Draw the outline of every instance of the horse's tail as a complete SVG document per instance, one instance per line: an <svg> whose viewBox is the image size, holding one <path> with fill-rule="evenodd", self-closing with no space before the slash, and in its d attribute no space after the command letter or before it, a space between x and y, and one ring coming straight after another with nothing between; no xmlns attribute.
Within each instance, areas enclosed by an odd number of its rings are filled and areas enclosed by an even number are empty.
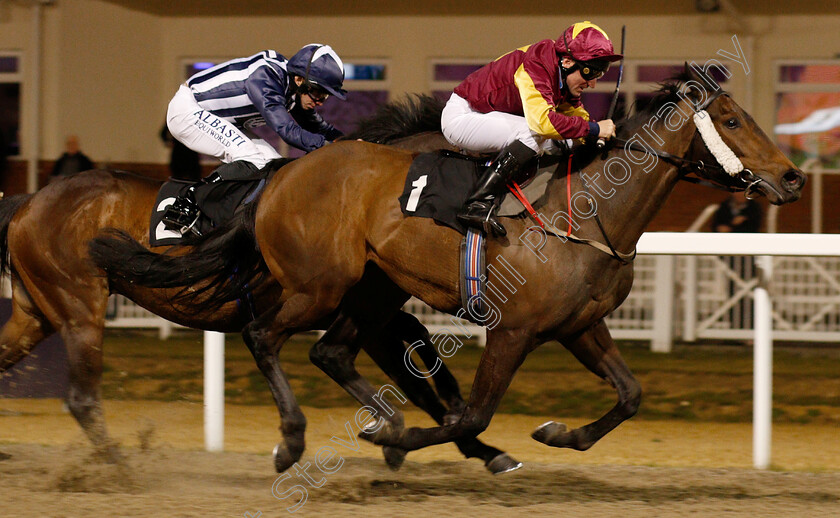
<svg viewBox="0 0 840 518"><path fill-rule="evenodd" d="M0 274L9 272L10 267L8 243L8 230L12 219L20 207L34 195L31 194L18 194L0 199Z"/></svg>
<svg viewBox="0 0 840 518"><path fill-rule="evenodd" d="M189 244L191 248L181 245L174 246L161 255L147 249L125 232L115 229L109 229L92 240L89 245L89 253L95 264L107 272L108 277L151 288L183 288L173 297L174 301L206 308L217 308L227 302L242 298L261 282L267 271L256 243L254 225L257 203L253 202L243 207L231 221ZM174 255L186 249L186 254Z"/></svg>

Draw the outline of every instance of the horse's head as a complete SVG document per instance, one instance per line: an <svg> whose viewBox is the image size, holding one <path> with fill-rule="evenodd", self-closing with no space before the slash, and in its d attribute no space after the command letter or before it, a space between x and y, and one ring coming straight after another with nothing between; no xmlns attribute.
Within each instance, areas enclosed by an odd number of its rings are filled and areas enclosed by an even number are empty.
<svg viewBox="0 0 840 518"><path fill-rule="evenodd" d="M761 129L749 114L730 98L710 76L701 76L686 64L684 81L681 90L695 109L694 121L698 128L686 157L689 161L715 165L711 167L693 168L693 172L725 187L736 190L746 190L748 196L765 195L771 203L778 205L799 200L806 177L781 151L778 147Z"/></svg>

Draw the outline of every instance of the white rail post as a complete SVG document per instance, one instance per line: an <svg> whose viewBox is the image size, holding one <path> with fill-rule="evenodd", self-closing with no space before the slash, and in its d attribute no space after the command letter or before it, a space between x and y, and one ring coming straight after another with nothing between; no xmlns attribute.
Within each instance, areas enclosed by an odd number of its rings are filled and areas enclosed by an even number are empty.
<svg viewBox="0 0 840 518"><path fill-rule="evenodd" d="M653 337L651 343L651 351L656 352L668 353L672 351L673 336L674 304L675 258L670 255L660 255L655 257L656 265L656 277L654 307Z"/></svg>
<svg viewBox="0 0 840 518"><path fill-rule="evenodd" d="M697 338L697 268L698 260L697 256L685 256L685 263L683 291L683 325L682 340L686 342L695 342Z"/></svg>
<svg viewBox="0 0 840 518"><path fill-rule="evenodd" d="M205 443L206 450L212 452L223 451L224 445L224 333L204 331L204 399Z"/></svg>
<svg viewBox="0 0 840 518"><path fill-rule="evenodd" d="M173 326L171 322L161 318L158 334L160 340L167 340L171 335Z"/></svg>
<svg viewBox="0 0 840 518"><path fill-rule="evenodd" d="M753 451L754 467L758 469L767 469L770 464L771 452L772 404L772 361L773 357L772 334L772 306L767 289L772 273L772 256L759 256L756 261L758 268L759 282L754 291L755 319L754 342L754 384L753 425Z"/></svg>

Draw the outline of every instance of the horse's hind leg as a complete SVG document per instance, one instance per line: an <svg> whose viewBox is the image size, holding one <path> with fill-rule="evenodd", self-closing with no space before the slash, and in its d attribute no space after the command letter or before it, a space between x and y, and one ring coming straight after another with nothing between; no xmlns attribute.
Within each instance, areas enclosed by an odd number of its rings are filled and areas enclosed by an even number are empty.
<svg viewBox="0 0 840 518"><path fill-rule="evenodd" d="M46 336L52 332L52 328L18 282L14 282L11 317L0 331L0 373L4 372L12 367L28 355L33 348Z"/></svg>
<svg viewBox="0 0 840 518"><path fill-rule="evenodd" d="M609 412L596 421L569 432L563 424L554 422L547 422L532 433L533 438L551 446L572 448L578 450L586 450L606 434L637 412L641 398L641 388L621 356L610 335L606 325L602 320L573 339L562 341L563 345L584 365L591 371L607 381L617 390L618 402Z"/></svg>
<svg viewBox="0 0 840 518"><path fill-rule="evenodd" d="M59 331L67 348L69 363L69 390L67 401L69 409L99 453L109 462L116 462L122 459L117 444L111 440L107 432L101 402L100 386L103 368L103 359L102 348L104 323L77 321Z"/></svg>
<svg viewBox="0 0 840 518"><path fill-rule="evenodd" d="M12 317L0 333L0 371L8 368L27 355L30 349L57 327L68 352L70 385L67 401L70 411L92 443L110 461L118 461L120 457L116 444L111 441L107 433L101 406L99 387L102 371L102 335L104 324L104 306L107 300L107 291L100 292L101 286L96 287L96 293L78 290L71 295L65 291L58 293L43 291L55 288L51 285L36 285L30 282L27 290L16 274L13 279ZM88 301L78 306L57 307L50 301ZM73 322L59 315L73 314Z"/></svg>
<svg viewBox="0 0 840 518"><path fill-rule="evenodd" d="M36 345L46 336L52 332L52 328L36 308L20 286L16 283L16 289L13 290L11 318L5 323L0 331L0 376L27 356ZM10 459L10 455L0 452L0 460Z"/></svg>
<svg viewBox="0 0 840 518"><path fill-rule="evenodd" d="M463 411L465 406L457 381L438 355L426 328L413 315L400 311L387 325L382 339L365 343L365 350L377 364L405 393L414 404L425 411L439 424L449 421L455 422ZM468 458L478 458L483 460L487 469L496 474L516 470L523 465L503 452L474 438L455 441L456 446ZM426 371L422 372L417 369L410 370L407 364L403 342L418 346L415 350L426 366ZM427 376L433 379L438 394L434 392L427 381ZM448 412L437 395L450 407Z"/></svg>
<svg viewBox="0 0 840 518"><path fill-rule="evenodd" d="M281 303L265 313L245 327L242 332L244 340L268 384L280 416L281 423L280 430L284 442L277 444L274 450L274 461L277 472L283 472L294 464L300 459L305 448L305 439L306 419L297 403L285 373L280 365L278 355L285 342L295 331L277 326L275 320L279 318L284 309L288 309L288 303L295 304L294 297L285 305Z"/></svg>

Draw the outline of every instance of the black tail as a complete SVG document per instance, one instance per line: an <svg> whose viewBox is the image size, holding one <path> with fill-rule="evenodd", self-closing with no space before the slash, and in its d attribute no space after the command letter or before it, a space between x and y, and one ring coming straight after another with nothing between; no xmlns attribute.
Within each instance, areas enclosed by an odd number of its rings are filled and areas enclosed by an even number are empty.
<svg viewBox="0 0 840 518"><path fill-rule="evenodd" d="M12 219L22 205L32 197L32 194L19 194L0 199L0 274L9 272L10 265L9 260L8 239L8 229Z"/></svg>
<svg viewBox="0 0 840 518"><path fill-rule="evenodd" d="M372 116L359 122L358 129L343 138L349 140L362 140L382 144L387 144L406 137L430 131L441 132L441 114L445 103L436 97L423 94L406 95L403 100L388 103L379 107Z"/></svg>
<svg viewBox="0 0 840 518"><path fill-rule="evenodd" d="M254 225L257 202L242 207L230 222L218 228L196 241L185 255L173 255L187 247L175 245L162 255L152 252L144 247L125 232L117 229L109 229L89 243L89 253L95 264L107 272L109 279L118 279L150 288L184 288L173 297L174 301L194 306L196 310L217 308L227 302L242 298L262 281L267 272L255 240Z"/></svg>

